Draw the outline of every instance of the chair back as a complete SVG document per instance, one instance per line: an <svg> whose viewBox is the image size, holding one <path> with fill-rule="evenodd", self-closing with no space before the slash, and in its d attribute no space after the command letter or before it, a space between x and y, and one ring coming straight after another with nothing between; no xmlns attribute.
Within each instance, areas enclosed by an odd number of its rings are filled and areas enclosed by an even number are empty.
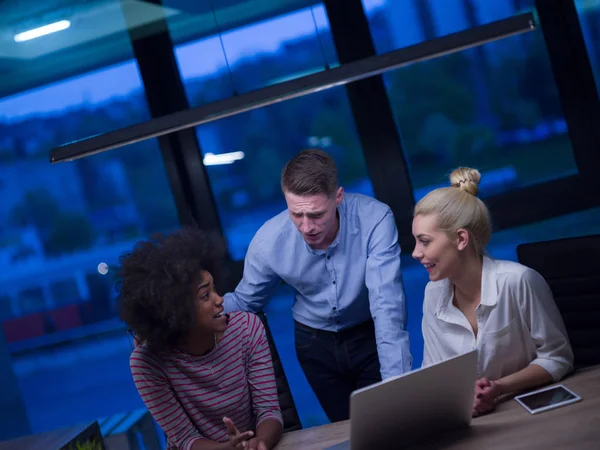
<svg viewBox="0 0 600 450"><path fill-rule="evenodd" d="M546 279L553 293L556 304L561 313L573 348L575 367L578 368L600 364L600 264L597 260L600 256L600 235L592 235L579 237L532 243L522 244L517 247L517 255L520 263L535 270Z"/></svg>
<svg viewBox="0 0 600 450"><path fill-rule="evenodd" d="M287 432L302 429L302 426L283 367L268 324L265 312L259 312L258 315L264 326L269 344L273 362L274 372L276 380L279 401L284 423L284 432Z"/></svg>

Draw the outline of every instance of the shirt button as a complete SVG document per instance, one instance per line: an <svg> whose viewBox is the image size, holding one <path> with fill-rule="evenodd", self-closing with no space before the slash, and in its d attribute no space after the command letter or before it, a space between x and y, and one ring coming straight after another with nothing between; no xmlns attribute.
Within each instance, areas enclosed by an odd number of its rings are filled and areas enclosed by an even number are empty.
<svg viewBox="0 0 600 450"><path fill-rule="evenodd" d="M331 256L328 255L327 258L329 261L331 258Z"/></svg>
<svg viewBox="0 0 600 450"><path fill-rule="evenodd" d="M332 310L335 311L338 309L335 307L333 307Z"/></svg>
<svg viewBox="0 0 600 450"><path fill-rule="evenodd" d="M333 283L334 286L336 283L335 279L332 283Z"/></svg>

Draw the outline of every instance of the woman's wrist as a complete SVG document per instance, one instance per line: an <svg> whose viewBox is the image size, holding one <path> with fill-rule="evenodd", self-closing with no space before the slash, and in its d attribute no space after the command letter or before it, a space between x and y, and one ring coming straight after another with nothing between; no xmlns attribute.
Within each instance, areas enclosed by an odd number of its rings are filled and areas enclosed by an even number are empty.
<svg viewBox="0 0 600 450"><path fill-rule="evenodd" d="M269 418L260 424L256 431L256 438L259 440L264 442L267 448L271 449L277 444L281 437L283 429L282 424L278 420Z"/></svg>
<svg viewBox="0 0 600 450"><path fill-rule="evenodd" d="M500 397L509 393L510 391L502 379L499 379L494 382L495 383L496 391L496 398Z"/></svg>

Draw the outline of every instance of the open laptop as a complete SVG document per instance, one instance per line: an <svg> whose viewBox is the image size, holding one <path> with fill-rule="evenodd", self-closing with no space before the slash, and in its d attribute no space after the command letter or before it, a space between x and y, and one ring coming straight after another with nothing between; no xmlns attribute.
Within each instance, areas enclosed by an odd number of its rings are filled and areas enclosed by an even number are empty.
<svg viewBox="0 0 600 450"><path fill-rule="evenodd" d="M398 449L415 445L441 432L469 426L471 422L475 383L477 375L477 349L467 353L434 365L418 369L353 392L350 399L350 440L327 448L326 450L335 450Z"/></svg>

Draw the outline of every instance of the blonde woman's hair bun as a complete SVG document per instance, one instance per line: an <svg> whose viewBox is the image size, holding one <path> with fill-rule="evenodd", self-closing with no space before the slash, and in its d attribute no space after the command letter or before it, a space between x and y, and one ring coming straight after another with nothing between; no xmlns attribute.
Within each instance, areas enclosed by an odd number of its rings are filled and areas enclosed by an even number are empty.
<svg viewBox="0 0 600 450"><path fill-rule="evenodd" d="M463 167L459 167L452 172L450 176L450 182L452 186L475 196L477 195L479 183L481 179L481 175L479 171L475 169Z"/></svg>

